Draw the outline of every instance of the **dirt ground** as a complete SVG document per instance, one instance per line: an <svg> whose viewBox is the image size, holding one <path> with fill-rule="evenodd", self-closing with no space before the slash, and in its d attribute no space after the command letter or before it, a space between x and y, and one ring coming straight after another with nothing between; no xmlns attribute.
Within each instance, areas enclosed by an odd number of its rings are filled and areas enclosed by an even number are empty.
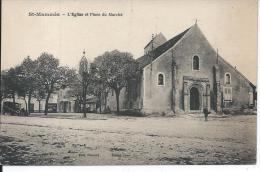
<svg viewBox="0 0 260 172"><path fill-rule="evenodd" d="M4 165L134 165L195 164L255 164L256 160L256 115L244 115L228 116L224 118L213 116L209 116L208 122L204 120L202 115L181 115L177 117L121 117L110 115L88 114L87 119L82 119L81 114L51 114L46 117L43 115L35 114L29 117L24 117L1 115L0 146L0 163Z"/></svg>

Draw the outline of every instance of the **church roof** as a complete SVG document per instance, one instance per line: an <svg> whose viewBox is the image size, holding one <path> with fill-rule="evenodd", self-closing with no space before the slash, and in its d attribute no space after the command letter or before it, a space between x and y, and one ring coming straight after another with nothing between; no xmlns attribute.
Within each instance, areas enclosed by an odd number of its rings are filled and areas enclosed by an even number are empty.
<svg viewBox="0 0 260 172"><path fill-rule="evenodd" d="M181 33L177 35L171 39L155 49L147 54L146 54L141 57L137 59L138 64L139 62L139 67L142 68L143 68L151 62L152 59L152 61L154 60L169 49L175 45L185 34L187 32L191 29L189 28L187 29Z"/></svg>
<svg viewBox="0 0 260 172"><path fill-rule="evenodd" d="M158 34L156 34L154 38L150 41L148 43L144 48L148 47L152 42L152 41L163 40L165 43L167 40L163 34L161 33Z"/></svg>

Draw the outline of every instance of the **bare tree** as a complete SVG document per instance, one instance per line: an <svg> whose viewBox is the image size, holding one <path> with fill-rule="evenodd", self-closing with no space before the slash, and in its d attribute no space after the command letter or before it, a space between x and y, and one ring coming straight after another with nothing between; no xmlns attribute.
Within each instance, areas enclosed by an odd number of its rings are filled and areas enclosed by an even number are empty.
<svg viewBox="0 0 260 172"><path fill-rule="evenodd" d="M79 80L81 83L82 92L83 106L83 113L85 118L86 116L86 97L88 93L88 89L90 84L93 82L95 77L96 71L93 64L89 64L86 57L85 56L85 51L84 54L80 61L79 66Z"/></svg>

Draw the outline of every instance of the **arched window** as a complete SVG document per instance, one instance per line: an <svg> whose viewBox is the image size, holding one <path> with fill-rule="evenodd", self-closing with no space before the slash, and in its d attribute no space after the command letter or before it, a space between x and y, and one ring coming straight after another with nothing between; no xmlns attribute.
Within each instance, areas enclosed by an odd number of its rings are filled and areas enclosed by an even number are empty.
<svg viewBox="0 0 260 172"><path fill-rule="evenodd" d="M198 56L194 56L193 59L193 70L199 70L199 57Z"/></svg>
<svg viewBox="0 0 260 172"><path fill-rule="evenodd" d="M164 84L164 74L160 73L158 75L158 85L159 85L163 86Z"/></svg>
<svg viewBox="0 0 260 172"><path fill-rule="evenodd" d="M226 73L225 76L225 84L231 84L231 77L230 73Z"/></svg>

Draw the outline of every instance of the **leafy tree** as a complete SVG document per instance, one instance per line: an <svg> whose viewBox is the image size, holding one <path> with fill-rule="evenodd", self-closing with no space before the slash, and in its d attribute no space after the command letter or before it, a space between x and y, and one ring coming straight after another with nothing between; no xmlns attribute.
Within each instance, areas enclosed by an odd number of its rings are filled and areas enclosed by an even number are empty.
<svg viewBox="0 0 260 172"><path fill-rule="evenodd" d="M7 90L6 86L7 76L7 71L1 71L1 88L0 92L1 96L0 94L1 98L0 96L0 102L1 108L0 109L2 113L2 101L5 100L3 99L7 97Z"/></svg>
<svg viewBox="0 0 260 172"><path fill-rule="evenodd" d="M1 83L1 91L7 97L12 97L13 99L13 103L15 106L15 95L18 94L18 96L23 98L25 102L26 108L26 112L28 109L26 104L30 104L33 93L37 85L37 83L36 62L30 59L29 55L27 58L25 58L21 65L17 66L14 68L12 68L6 72L2 75L1 79L3 83ZM26 98L28 95L28 103L27 103Z"/></svg>
<svg viewBox="0 0 260 172"><path fill-rule="evenodd" d="M97 71L97 74L95 78L95 80L92 85L91 83L90 89L91 93L97 97L98 98L98 102L97 102L99 106L99 113L102 113L102 105L104 105L104 112L108 111L107 110L107 100L108 92L109 88L105 81L101 77L99 71L100 65L101 67L102 56L99 56L95 58L94 63L95 67Z"/></svg>
<svg viewBox="0 0 260 172"><path fill-rule="evenodd" d="M98 57L97 56L99 63L99 73L101 78L108 86L114 90L116 95L117 109L117 113L119 113L119 98L120 92L122 88L126 87L128 80L136 76L137 72L138 66L137 62L134 60L132 54L125 52L120 52L117 50L116 50L109 52L105 52L102 56Z"/></svg>
<svg viewBox="0 0 260 172"><path fill-rule="evenodd" d="M96 96L98 101L97 102L99 110L99 113L102 113L102 107L104 104L104 109L105 113L107 111L106 106L107 106L107 102L108 88L105 82L104 83L101 79L97 79L94 83L95 84L92 84L90 88L92 93L92 94Z"/></svg>
<svg viewBox="0 0 260 172"><path fill-rule="evenodd" d="M81 112L81 105L83 104L82 95L82 84L79 78L80 78L78 74L76 78L75 76L75 79L67 93L69 97L74 97L76 98L75 107L75 112Z"/></svg>
<svg viewBox="0 0 260 172"><path fill-rule="evenodd" d="M24 76L22 75L22 71L21 66L17 66L17 79L16 84L17 88L16 92L18 96L19 97L20 97L24 100L25 104L26 115L27 113L28 115L27 111L28 113L28 104L26 100L27 92L27 88L29 84L30 83L26 82L26 80Z"/></svg>
<svg viewBox="0 0 260 172"><path fill-rule="evenodd" d="M7 71L5 72L1 72L1 91L4 97L12 98L13 100L13 107L10 107L14 110L15 110L15 100L16 94L18 90L19 87L17 83L18 83L19 80L18 75L18 71L19 67L14 67L16 68L11 68ZM12 111L12 115L14 112L14 111Z"/></svg>
<svg viewBox="0 0 260 172"><path fill-rule="evenodd" d="M36 90L36 98L38 102L39 110L38 112L40 113L41 111L41 102L44 98L45 100L46 94L45 96L45 91L43 87L39 85Z"/></svg>
<svg viewBox="0 0 260 172"><path fill-rule="evenodd" d="M70 69L67 67L59 67L59 60L53 57L53 55L47 53L43 53L38 57L37 62L37 70L39 81L39 82L44 88L46 94L45 107L45 115L47 115L48 111L48 104L50 96L54 91L59 89L62 85L64 87L69 85L74 79L76 75L76 73L74 69Z"/></svg>
<svg viewBox="0 0 260 172"><path fill-rule="evenodd" d="M30 110L31 100L32 97L35 97L35 92L36 90L39 86L37 70L37 61L35 60L30 59L29 55L28 57L24 59L22 63L19 67L19 72L18 76L19 80L19 89L18 89L20 94L24 99L26 106L26 110L28 114L30 114ZM27 108L27 105L26 98L28 95L28 104L29 108Z"/></svg>

